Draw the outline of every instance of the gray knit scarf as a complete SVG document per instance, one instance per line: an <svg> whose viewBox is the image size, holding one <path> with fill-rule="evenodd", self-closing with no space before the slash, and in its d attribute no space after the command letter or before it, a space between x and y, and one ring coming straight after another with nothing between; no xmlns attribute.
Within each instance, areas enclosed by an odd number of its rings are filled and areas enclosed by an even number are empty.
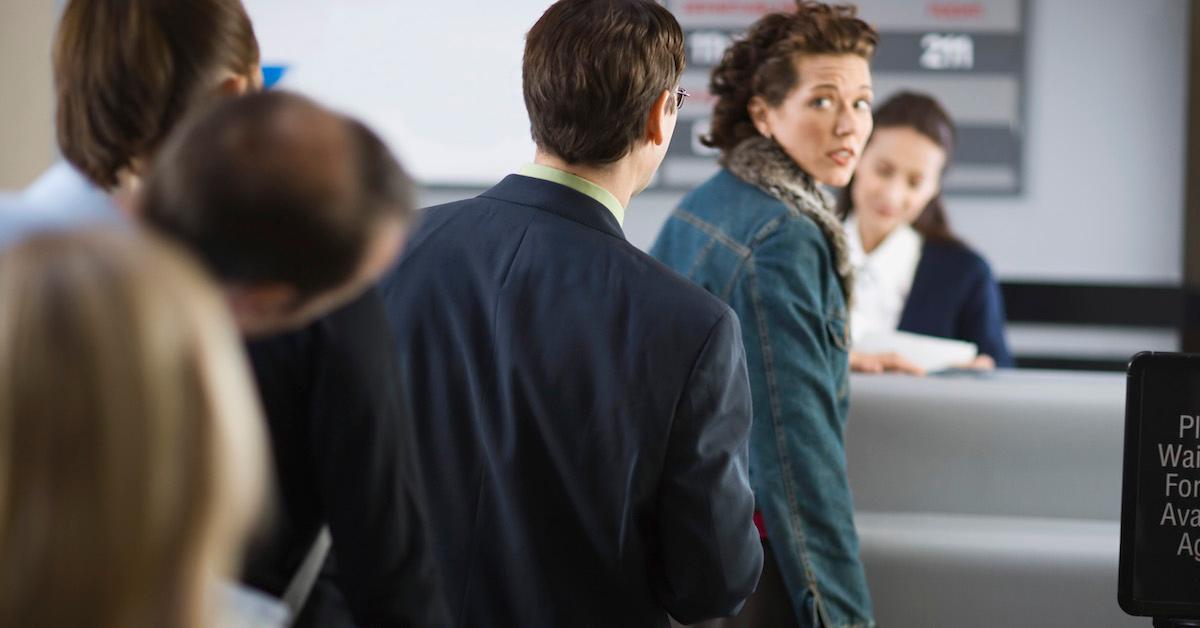
<svg viewBox="0 0 1200 628"><path fill-rule="evenodd" d="M792 210L811 219L824 234L833 252L835 267L845 299L849 305L853 292L853 271L849 260L848 249L842 224L833 211L833 200L829 193L818 187L814 180L793 161L773 139L755 135L743 141L722 159L722 164L739 178L757 187L782 202Z"/></svg>

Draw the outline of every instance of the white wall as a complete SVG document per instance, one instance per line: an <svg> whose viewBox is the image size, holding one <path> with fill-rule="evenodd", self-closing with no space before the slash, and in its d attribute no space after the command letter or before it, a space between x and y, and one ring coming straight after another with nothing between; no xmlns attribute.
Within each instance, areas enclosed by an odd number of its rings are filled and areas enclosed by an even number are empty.
<svg viewBox="0 0 1200 628"><path fill-rule="evenodd" d="M1015 201L956 199L948 205L956 227L985 253L1003 279L1176 284L1182 279L1182 241L1187 78L1187 35L1189 3L1183 0L1093 0L1083 4L1069 0L1031 0L1032 17L1028 43L1026 158L1026 194Z"/></svg>
<svg viewBox="0 0 1200 628"><path fill-rule="evenodd" d="M1025 192L1019 197L1004 199L953 198L948 204L955 227L988 257L1000 277L1005 280L1175 284L1181 280L1188 14L1190 3L1183 0L1090 0L1030 0L1026 93ZM5 0L0 3L0 99L0 143L0 189L23 186L49 163L53 155L49 47L55 3L39 0ZM634 200L625 229L633 243L647 247L680 196L674 193L648 193ZM429 57L443 60L445 80L455 81L455 64L470 62L453 53L459 46L447 39L448 53ZM470 191L427 191L422 198L428 204L461 197ZM403 66L384 73L380 76L404 77ZM918 11L924 0L909 0Z"/></svg>
<svg viewBox="0 0 1200 628"><path fill-rule="evenodd" d="M53 114L53 100L50 55L50 45L56 12L53 3L43 0L1 0L0 5L0 147L0 190L22 188L50 164L54 157Z"/></svg>
<svg viewBox="0 0 1200 628"><path fill-rule="evenodd" d="M988 258L1003 280L1103 283L1177 284L1181 281L1184 174L1188 4L1185 0L1090 0L1030 0L1031 16L1027 42L1025 189L1023 196L1003 199L952 198L948 205L954 227ZM636 198L627 215L626 234L638 246L648 246L679 195L659 193Z"/></svg>

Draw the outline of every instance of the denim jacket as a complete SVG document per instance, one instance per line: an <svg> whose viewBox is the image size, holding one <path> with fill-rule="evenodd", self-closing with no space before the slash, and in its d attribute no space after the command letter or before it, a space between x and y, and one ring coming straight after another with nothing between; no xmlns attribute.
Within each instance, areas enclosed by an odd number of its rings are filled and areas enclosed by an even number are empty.
<svg viewBox="0 0 1200 628"><path fill-rule="evenodd" d="M760 512L801 626L870 627L875 625L854 525L843 438L848 406L848 339L846 294L850 294L851 277L840 226L829 210L829 200L775 144L757 137L737 146L721 171L687 196L669 219L651 251L654 256L728 303L740 317L752 391L753 421L750 442L750 478Z"/></svg>

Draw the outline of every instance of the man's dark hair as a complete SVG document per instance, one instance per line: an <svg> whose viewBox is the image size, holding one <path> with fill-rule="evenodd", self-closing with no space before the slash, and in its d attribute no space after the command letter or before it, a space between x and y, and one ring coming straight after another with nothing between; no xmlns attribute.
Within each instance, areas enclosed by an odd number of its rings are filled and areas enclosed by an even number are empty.
<svg viewBox="0 0 1200 628"><path fill-rule="evenodd" d="M655 101L663 91L676 89L684 67L684 41L681 28L669 11L651 0L560 0L549 8L527 34L523 66L524 98L531 123L532 136L539 148L569 163L603 165L617 161L629 153L644 134L646 119Z"/></svg>
<svg viewBox="0 0 1200 628"><path fill-rule="evenodd" d="M259 50L253 28L239 0L71 0L64 10L55 39L53 57L57 108L56 121L58 145L65 158L99 187L111 189L117 185L117 173L138 158L149 158L189 109L204 100L205 90L221 70L248 76L259 67Z"/></svg>
<svg viewBox="0 0 1200 628"><path fill-rule="evenodd" d="M361 123L329 111L300 96L274 90L225 102L190 120L166 144L152 166L141 205L142 218L151 227L183 243L201 257L221 281L248 283L282 282L297 289L302 298L338 286L354 275L365 255L372 233L384 219L407 220L413 209L411 182L380 139Z"/></svg>

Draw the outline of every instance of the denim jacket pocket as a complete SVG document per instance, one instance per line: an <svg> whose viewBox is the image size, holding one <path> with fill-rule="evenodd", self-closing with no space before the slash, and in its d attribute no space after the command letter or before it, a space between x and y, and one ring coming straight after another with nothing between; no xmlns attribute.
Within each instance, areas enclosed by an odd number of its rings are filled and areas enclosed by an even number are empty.
<svg viewBox="0 0 1200 628"><path fill-rule="evenodd" d="M850 340L848 322L844 306L832 305L826 318L825 325L830 344L829 357L830 372L836 385L836 392L839 403L846 403L849 396L849 377L848 379Z"/></svg>
<svg viewBox="0 0 1200 628"><path fill-rule="evenodd" d="M830 307L826 319L826 328L832 345L842 352L848 352L850 349L850 342L848 325L846 312L845 308L834 305Z"/></svg>

